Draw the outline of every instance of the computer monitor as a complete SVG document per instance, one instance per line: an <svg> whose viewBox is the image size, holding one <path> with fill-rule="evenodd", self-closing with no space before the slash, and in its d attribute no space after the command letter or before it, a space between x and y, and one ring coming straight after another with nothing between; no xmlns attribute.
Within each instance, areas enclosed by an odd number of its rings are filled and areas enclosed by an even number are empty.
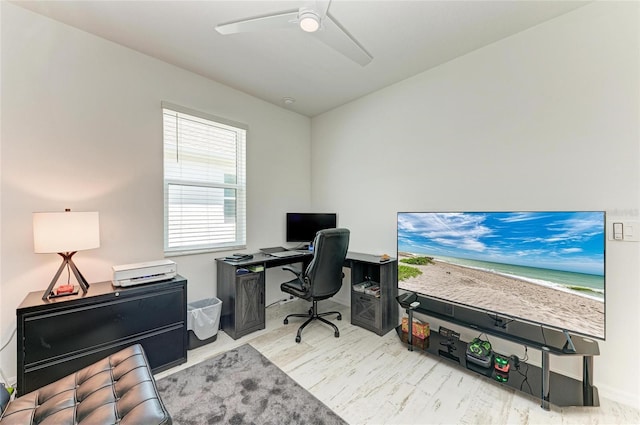
<svg viewBox="0 0 640 425"><path fill-rule="evenodd" d="M296 242L309 243L313 241L317 232L324 229L333 228L337 228L337 214L333 213L286 213L286 242Z"/></svg>

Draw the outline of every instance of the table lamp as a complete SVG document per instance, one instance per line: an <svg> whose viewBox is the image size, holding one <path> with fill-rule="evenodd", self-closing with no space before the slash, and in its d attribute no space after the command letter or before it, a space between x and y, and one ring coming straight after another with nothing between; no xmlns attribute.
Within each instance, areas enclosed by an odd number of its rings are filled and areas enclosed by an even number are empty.
<svg viewBox="0 0 640 425"><path fill-rule="evenodd" d="M53 289L65 267L72 271L84 293L86 293L89 285L72 260L72 256L78 251L96 248L100 247L99 228L99 212L72 212L67 208L64 212L49 212L33 213L34 253L58 253L63 259L62 263L42 298L44 300L59 296L78 294L78 289L67 282L67 285L61 285L54 293Z"/></svg>

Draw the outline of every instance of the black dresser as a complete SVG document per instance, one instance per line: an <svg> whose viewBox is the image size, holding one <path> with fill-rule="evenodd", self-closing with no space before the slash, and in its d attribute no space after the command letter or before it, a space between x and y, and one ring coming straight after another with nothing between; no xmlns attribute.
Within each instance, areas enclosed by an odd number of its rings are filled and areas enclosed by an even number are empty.
<svg viewBox="0 0 640 425"><path fill-rule="evenodd" d="M116 288L109 282L91 283L88 293L42 301L42 291L29 293L17 310L17 391L22 395L76 371L126 347L138 343L143 346L153 372L157 373L187 361L186 307L187 293L187 282L181 275L171 280L124 288Z"/></svg>

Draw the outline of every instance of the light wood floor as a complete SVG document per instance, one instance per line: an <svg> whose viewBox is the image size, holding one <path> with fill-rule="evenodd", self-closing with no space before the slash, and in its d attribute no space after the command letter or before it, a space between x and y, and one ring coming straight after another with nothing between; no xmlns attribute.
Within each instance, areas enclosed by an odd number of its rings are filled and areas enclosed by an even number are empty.
<svg viewBox="0 0 640 425"><path fill-rule="evenodd" d="M350 424L596 424L640 424L640 411L600 397L600 406L560 408L552 406L550 411L543 410L536 398L500 385L478 375L453 366L447 361L428 355L408 351L393 331L381 337L364 329L351 325L349 308L330 301L320 302L320 311L337 310L342 311L343 321L334 321L340 329L340 338L335 338L331 329L320 323L312 323L303 331L302 342L298 344L293 340L300 321L291 318L289 325L283 325L282 320L287 313L307 311L309 304L300 299L283 305L268 307L266 329L235 340L219 331L217 341L188 352L188 363L156 375L158 379L240 345L249 343L344 419Z"/></svg>

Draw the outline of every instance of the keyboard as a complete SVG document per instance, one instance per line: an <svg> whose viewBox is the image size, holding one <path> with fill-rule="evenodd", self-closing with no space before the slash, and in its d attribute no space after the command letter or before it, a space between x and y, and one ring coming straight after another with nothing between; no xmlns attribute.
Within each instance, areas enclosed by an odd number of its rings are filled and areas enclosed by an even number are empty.
<svg viewBox="0 0 640 425"><path fill-rule="evenodd" d="M304 254L299 251L291 250L293 251L288 251L274 252L269 254L269 255L280 258L287 258L287 257L303 255Z"/></svg>
<svg viewBox="0 0 640 425"><path fill-rule="evenodd" d="M266 254L271 254L275 252L282 252L287 251L286 248L282 247L278 247L260 248L260 251Z"/></svg>

